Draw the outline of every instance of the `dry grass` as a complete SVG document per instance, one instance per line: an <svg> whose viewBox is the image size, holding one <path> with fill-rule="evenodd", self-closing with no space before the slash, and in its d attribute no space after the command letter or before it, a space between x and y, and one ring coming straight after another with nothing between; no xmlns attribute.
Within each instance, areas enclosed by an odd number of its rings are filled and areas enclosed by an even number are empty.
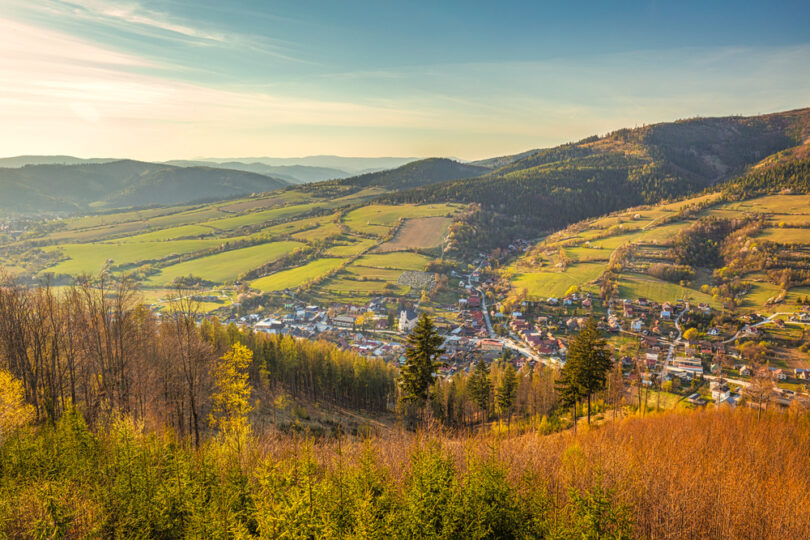
<svg viewBox="0 0 810 540"><path fill-rule="evenodd" d="M588 490L597 482L615 490L618 499L633 508L635 538L805 538L810 528L810 469L806 466L810 448L810 417L787 413L766 414L760 419L751 411L722 409L670 412L640 418L636 416L595 428L546 436L532 433L508 437L486 435L462 437L433 434L415 434L399 431L368 441L349 444L330 441L315 445L315 458L327 469L336 467L338 451L341 464L357 461L367 444L373 448L378 461L400 488L406 483L413 453L429 443L439 443L446 455L452 456L459 471L464 472L472 456L483 459L494 455L508 470L512 485L519 486L524 478L533 478L537 482L532 489L546 490L559 509L566 505L569 489ZM271 436L261 445L263 458L282 459L294 456L301 443Z"/></svg>
<svg viewBox="0 0 810 540"><path fill-rule="evenodd" d="M376 251L387 252L414 249L440 247L452 219L445 217L427 217L425 218L411 219L406 221L397 233L393 239L381 245Z"/></svg>

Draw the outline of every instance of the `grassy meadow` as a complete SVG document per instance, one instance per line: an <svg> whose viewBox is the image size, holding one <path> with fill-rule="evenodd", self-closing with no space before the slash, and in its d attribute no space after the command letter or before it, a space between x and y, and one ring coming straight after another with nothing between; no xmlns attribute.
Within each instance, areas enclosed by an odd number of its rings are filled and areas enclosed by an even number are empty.
<svg viewBox="0 0 810 540"><path fill-rule="evenodd" d="M717 308L721 307L719 300L699 290L702 284L711 284L711 269L699 269L695 278L686 283L670 283L647 274L644 269L653 262L673 263L670 247L676 234L702 217L735 218L763 214L768 224L756 237L783 245L782 251L792 249L800 254L810 252L810 228L804 227L810 224L810 195L773 195L745 201L723 202L715 193L664 205L631 209L573 225L546 238L535 247L530 256L521 257L509 267L512 287L517 290L526 289L531 298L543 298L562 295L572 284L595 293L600 289L594 282L607 270L610 257L622 246L632 246L635 250L620 272L619 295L625 298L646 297L659 302L689 297L694 302L705 302ZM760 271L741 276L752 288L741 301L740 309L761 309L769 300L779 295L781 289ZM708 202L709 206L685 218L678 218L676 212L688 207ZM564 270L555 266L560 260L559 250L564 252L567 259ZM789 300L801 292L787 295Z"/></svg>

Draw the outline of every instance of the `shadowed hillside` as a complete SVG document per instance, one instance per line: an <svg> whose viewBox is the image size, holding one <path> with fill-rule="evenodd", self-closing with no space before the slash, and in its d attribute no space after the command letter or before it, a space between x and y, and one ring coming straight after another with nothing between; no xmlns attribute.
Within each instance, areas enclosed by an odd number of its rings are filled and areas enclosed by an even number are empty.
<svg viewBox="0 0 810 540"><path fill-rule="evenodd" d="M0 188L4 195L0 203L0 211L12 213L69 212L97 208L148 205L166 205L217 198L225 198L284 188L288 183L282 180L250 172L202 167L180 167L127 160L110 162L69 165L49 164L0 169Z"/></svg>
<svg viewBox="0 0 810 540"><path fill-rule="evenodd" d="M575 221L625 207L654 202L697 192L738 175L769 156L803 144L810 134L810 108L755 117L699 118L617 131L602 137L591 137L575 143L538 151L481 176L439 183L385 196L384 200L391 203L453 201L481 204L482 211L493 214L476 223L491 223L487 229L515 235L535 235L539 231L561 227ZM480 239L480 247L487 247L486 239ZM504 240L498 236L493 245Z"/></svg>

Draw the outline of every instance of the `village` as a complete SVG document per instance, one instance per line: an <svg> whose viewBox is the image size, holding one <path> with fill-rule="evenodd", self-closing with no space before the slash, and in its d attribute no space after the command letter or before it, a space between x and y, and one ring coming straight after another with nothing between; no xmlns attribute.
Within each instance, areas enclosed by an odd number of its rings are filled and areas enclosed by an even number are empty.
<svg viewBox="0 0 810 540"><path fill-rule="evenodd" d="M532 369L538 365L560 366L565 364L568 340L592 317L596 318L621 369L628 389L667 390L694 407L711 403L735 406L742 400L745 387L756 384L767 388L760 401L787 407L794 402L810 403L805 384L810 377L810 365L763 366L763 355L774 355L776 351L763 351L757 341L770 329L810 325L809 307L763 317L751 313L740 319L724 316L705 303L692 304L682 299L660 303L645 298L604 300L576 292L561 298L551 297L541 301L523 301L509 313L496 295L497 275L479 271L484 259L468 274L450 273L458 287L458 302L431 313L444 341L439 376L450 377L461 371L468 372L479 360L511 362L516 369ZM419 303L391 297L374 297L364 304L332 304L321 306L293 300L271 316L252 314L230 317L224 321L266 333L330 341L346 350L401 365L405 360L404 340L413 328L421 311ZM749 398L748 406L758 406Z"/></svg>

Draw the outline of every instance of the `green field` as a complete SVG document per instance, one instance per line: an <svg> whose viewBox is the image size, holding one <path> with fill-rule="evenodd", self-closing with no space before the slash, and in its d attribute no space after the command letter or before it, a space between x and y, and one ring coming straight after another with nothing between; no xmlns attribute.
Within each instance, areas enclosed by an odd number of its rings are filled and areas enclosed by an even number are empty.
<svg viewBox="0 0 810 540"><path fill-rule="evenodd" d="M780 293L781 289L776 285L762 281L752 282L753 287L744 298L743 307L756 307L763 306L768 300L768 299L776 297Z"/></svg>
<svg viewBox="0 0 810 540"><path fill-rule="evenodd" d="M148 260L162 259L175 254L185 254L217 247L223 242L218 239L200 239L166 242L150 242L114 244L110 243L86 244L66 244L59 246L49 246L43 249L47 251L61 251L70 258L47 268L46 271L56 274L63 274L76 275L84 273L97 274L108 260L112 260L114 266L127 265Z"/></svg>
<svg viewBox="0 0 810 540"><path fill-rule="evenodd" d="M587 289L587 284L599 277L604 270L605 265L600 263L579 263L568 267L565 272L556 272L546 271L527 273L515 273L512 280L513 286L517 289L527 289L529 297L535 299L544 299L550 297L561 297L573 284Z"/></svg>
<svg viewBox="0 0 810 540"><path fill-rule="evenodd" d="M790 244L810 244L810 229L798 228L767 228L762 231L760 237L776 242Z"/></svg>
<svg viewBox="0 0 810 540"><path fill-rule="evenodd" d="M722 306L709 295L696 290L660 280L645 274L631 273L625 273L621 275L619 296L623 298L632 299L643 297L661 303L685 298L694 303L706 303L718 309Z"/></svg>
<svg viewBox="0 0 810 540"><path fill-rule="evenodd" d="M565 248L566 253L573 261L582 262L605 261L609 259L612 250L608 249L604 249L584 247Z"/></svg>
<svg viewBox="0 0 810 540"><path fill-rule="evenodd" d="M105 243L115 242L131 243L140 242L163 241L172 240L180 238L190 238L210 235L214 233L213 228L196 225L183 225L185 226L172 227L151 232L125 237L118 239L105 241Z"/></svg>
<svg viewBox="0 0 810 540"><path fill-rule="evenodd" d="M377 268L384 268L404 270L422 271L432 259L421 254L406 252L397 252L385 254L373 254L365 255L357 260L356 264L360 266L365 266Z"/></svg>
<svg viewBox="0 0 810 540"><path fill-rule="evenodd" d="M284 255L304 245L298 242L283 241L257 245L245 248L218 253L214 255L190 260L163 268L159 273L148 280L147 284L153 286L165 286L171 284L176 278L191 275L216 283L224 283L233 281L246 272L278 259Z"/></svg>
<svg viewBox="0 0 810 540"><path fill-rule="evenodd" d="M252 282L250 286L263 292L268 292L294 288L310 280L324 275L340 266L346 260L339 258L323 258L311 262L302 266L281 271L261 278Z"/></svg>
<svg viewBox="0 0 810 540"><path fill-rule="evenodd" d="M320 241L333 236L341 234L341 230L336 222L332 221L328 221L313 229L303 231L292 235L297 240L312 242Z"/></svg>
<svg viewBox="0 0 810 540"><path fill-rule="evenodd" d="M356 255L363 252L377 244L376 240L366 239L358 239L349 242L343 241L339 244L332 246L326 253L327 255L337 257L348 257Z"/></svg>
<svg viewBox="0 0 810 540"><path fill-rule="evenodd" d="M306 214L315 209L321 207L316 203L303 204L252 212L231 217L212 220L202 224L222 231L230 231L247 226L258 225L273 220L293 217Z"/></svg>
<svg viewBox="0 0 810 540"><path fill-rule="evenodd" d="M335 293L339 295L353 295L360 298L375 295L406 294L409 288L407 287L396 285L386 288L386 283L378 281L361 281L342 278L329 280L322 289L331 293Z"/></svg>
<svg viewBox="0 0 810 540"><path fill-rule="evenodd" d="M344 271L348 274L345 276L340 276L350 279L358 279L381 280L396 283L402 272L401 270L397 270L381 268L377 268L355 265L350 265Z"/></svg>

